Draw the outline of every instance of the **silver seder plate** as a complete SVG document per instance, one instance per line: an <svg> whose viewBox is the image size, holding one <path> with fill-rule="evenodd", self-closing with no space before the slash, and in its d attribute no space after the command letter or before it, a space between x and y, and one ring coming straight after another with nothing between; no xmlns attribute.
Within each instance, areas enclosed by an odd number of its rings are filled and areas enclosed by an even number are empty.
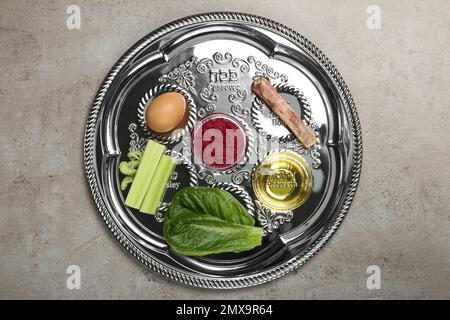
<svg viewBox="0 0 450 320"><path fill-rule="evenodd" d="M302 265L323 246L336 230L349 208L357 188L362 162L362 144L360 122L350 93L342 77L326 56L312 43L296 32L276 22L261 17L239 13L221 12L187 17L168 24L147 35L122 56L109 73L98 92L90 111L85 133L84 155L86 175L95 202L109 229L129 252L148 267L170 278L193 286L222 289L247 287L271 281ZM212 255L196 258L182 256L170 250L162 235L165 210L176 191L188 185L213 186L227 190L237 198L255 218L256 224L264 229L263 245L245 253ZM149 138L154 139L167 146L169 154L179 161L156 216L142 214L123 205L127 193L120 190L119 162L125 160L128 151L142 149ZM255 198L251 182L253 169L264 157L275 150L288 150L300 154L310 166L314 182L312 191L307 201L296 210L276 212L265 207ZM213 113L225 113L243 126L247 140L245 155L239 165L221 170L214 170L195 161L191 146L190 134L198 122ZM251 91L251 83L256 75L264 75L301 115L317 136L317 143L307 150L295 139L279 120ZM175 91L184 95L190 106L189 118L186 127L175 135L168 137L155 136L146 128L144 117L146 105L157 95L167 91Z"/></svg>

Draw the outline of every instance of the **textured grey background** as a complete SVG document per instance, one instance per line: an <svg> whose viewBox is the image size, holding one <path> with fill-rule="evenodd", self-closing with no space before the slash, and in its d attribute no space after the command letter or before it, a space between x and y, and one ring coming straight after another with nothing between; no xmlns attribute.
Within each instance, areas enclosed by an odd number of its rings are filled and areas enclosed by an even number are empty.
<svg viewBox="0 0 450 320"><path fill-rule="evenodd" d="M450 298L450 149L449 140L450 62L450 2L445 0L355 1L233 1L26 1L1 0L0 5L0 138L0 298L211 298L215 299L278 298ZM302 268L277 281L255 288L224 292L187 288L143 268L113 239L93 206L83 173L82 152L83 129L90 104L103 78L122 53L148 32L170 21L186 15L214 10L231 10L257 14L277 20L300 32L321 48L333 61L345 78L357 103L364 133L364 163L360 186L354 203L342 226L326 247ZM72 264L80 265L82 273L82 290L66 290L66 267ZM67 6L72 4L81 6L82 30L68 30L65 23ZM382 12L382 30L370 30L366 27L367 7L371 4L380 5ZM382 290L368 290L366 268L371 264L380 265L382 274Z"/></svg>

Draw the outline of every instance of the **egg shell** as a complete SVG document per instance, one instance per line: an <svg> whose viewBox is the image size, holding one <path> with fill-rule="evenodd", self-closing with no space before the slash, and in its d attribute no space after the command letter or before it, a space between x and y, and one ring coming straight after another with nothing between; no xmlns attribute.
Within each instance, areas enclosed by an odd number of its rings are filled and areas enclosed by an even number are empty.
<svg viewBox="0 0 450 320"><path fill-rule="evenodd" d="M146 123L150 130L159 133L166 133L176 128L183 119L186 112L186 100L180 93L174 92L166 92L156 97L150 104L146 113Z"/></svg>

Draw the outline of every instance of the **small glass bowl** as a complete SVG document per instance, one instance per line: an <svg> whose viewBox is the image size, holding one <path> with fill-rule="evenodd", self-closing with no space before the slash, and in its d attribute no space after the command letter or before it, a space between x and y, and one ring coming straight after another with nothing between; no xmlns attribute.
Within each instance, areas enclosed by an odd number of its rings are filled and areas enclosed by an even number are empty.
<svg viewBox="0 0 450 320"><path fill-rule="evenodd" d="M261 163L254 169L252 180L252 187L256 196L261 203L268 208L277 211L289 211L299 207L307 200L311 192L313 185L313 176L308 164L301 156L294 152L287 150L279 150L271 153L263 159Z"/></svg>
<svg viewBox="0 0 450 320"><path fill-rule="evenodd" d="M214 171L221 173L227 173L234 168L241 164L245 163L248 146L248 139L245 128L241 122L233 116L223 113L215 113L205 117L199 122L195 126L192 132L192 151L195 163ZM233 147L238 148L236 155L234 149L231 151L233 152L232 159L228 159L232 156L229 153L231 149L227 149L227 135L220 137L225 145L223 152L225 159L220 160L220 163L212 162L209 156L205 163L205 157L203 145L205 138L202 131L205 124L219 119L222 119L231 123L234 127L233 129L238 130L234 134L238 140L236 145L234 137L233 140ZM210 140L212 145L220 132L216 131L211 133L211 137L208 136L208 142ZM239 146L239 139L240 139L242 146ZM214 138L214 140L209 139L210 138ZM230 138L228 135L228 141ZM209 145L204 148L208 148Z"/></svg>

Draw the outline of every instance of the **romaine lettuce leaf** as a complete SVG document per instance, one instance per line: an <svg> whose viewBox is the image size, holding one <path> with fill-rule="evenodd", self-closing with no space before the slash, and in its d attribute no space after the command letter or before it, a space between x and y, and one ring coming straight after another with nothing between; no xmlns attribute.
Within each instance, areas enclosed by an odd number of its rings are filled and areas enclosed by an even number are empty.
<svg viewBox="0 0 450 320"><path fill-rule="evenodd" d="M225 221L237 224L252 226L254 226L255 222L253 218L242 205L239 201L238 201L229 193L221 189L208 187L186 187L177 192L173 198L166 214L166 218L170 218L181 212L191 211L200 214L208 214L219 218Z"/></svg>
<svg viewBox="0 0 450 320"><path fill-rule="evenodd" d="M236 253L249 250L261 244L263 232L262 228L254 227L255 222L253 218L241 204L230 194L220 189L205 187L188 187L179 191L174 197L166 212L164 228L164 237L173 250L179 253L190 256L201 256L226 252L232 252Z"/></svg>

